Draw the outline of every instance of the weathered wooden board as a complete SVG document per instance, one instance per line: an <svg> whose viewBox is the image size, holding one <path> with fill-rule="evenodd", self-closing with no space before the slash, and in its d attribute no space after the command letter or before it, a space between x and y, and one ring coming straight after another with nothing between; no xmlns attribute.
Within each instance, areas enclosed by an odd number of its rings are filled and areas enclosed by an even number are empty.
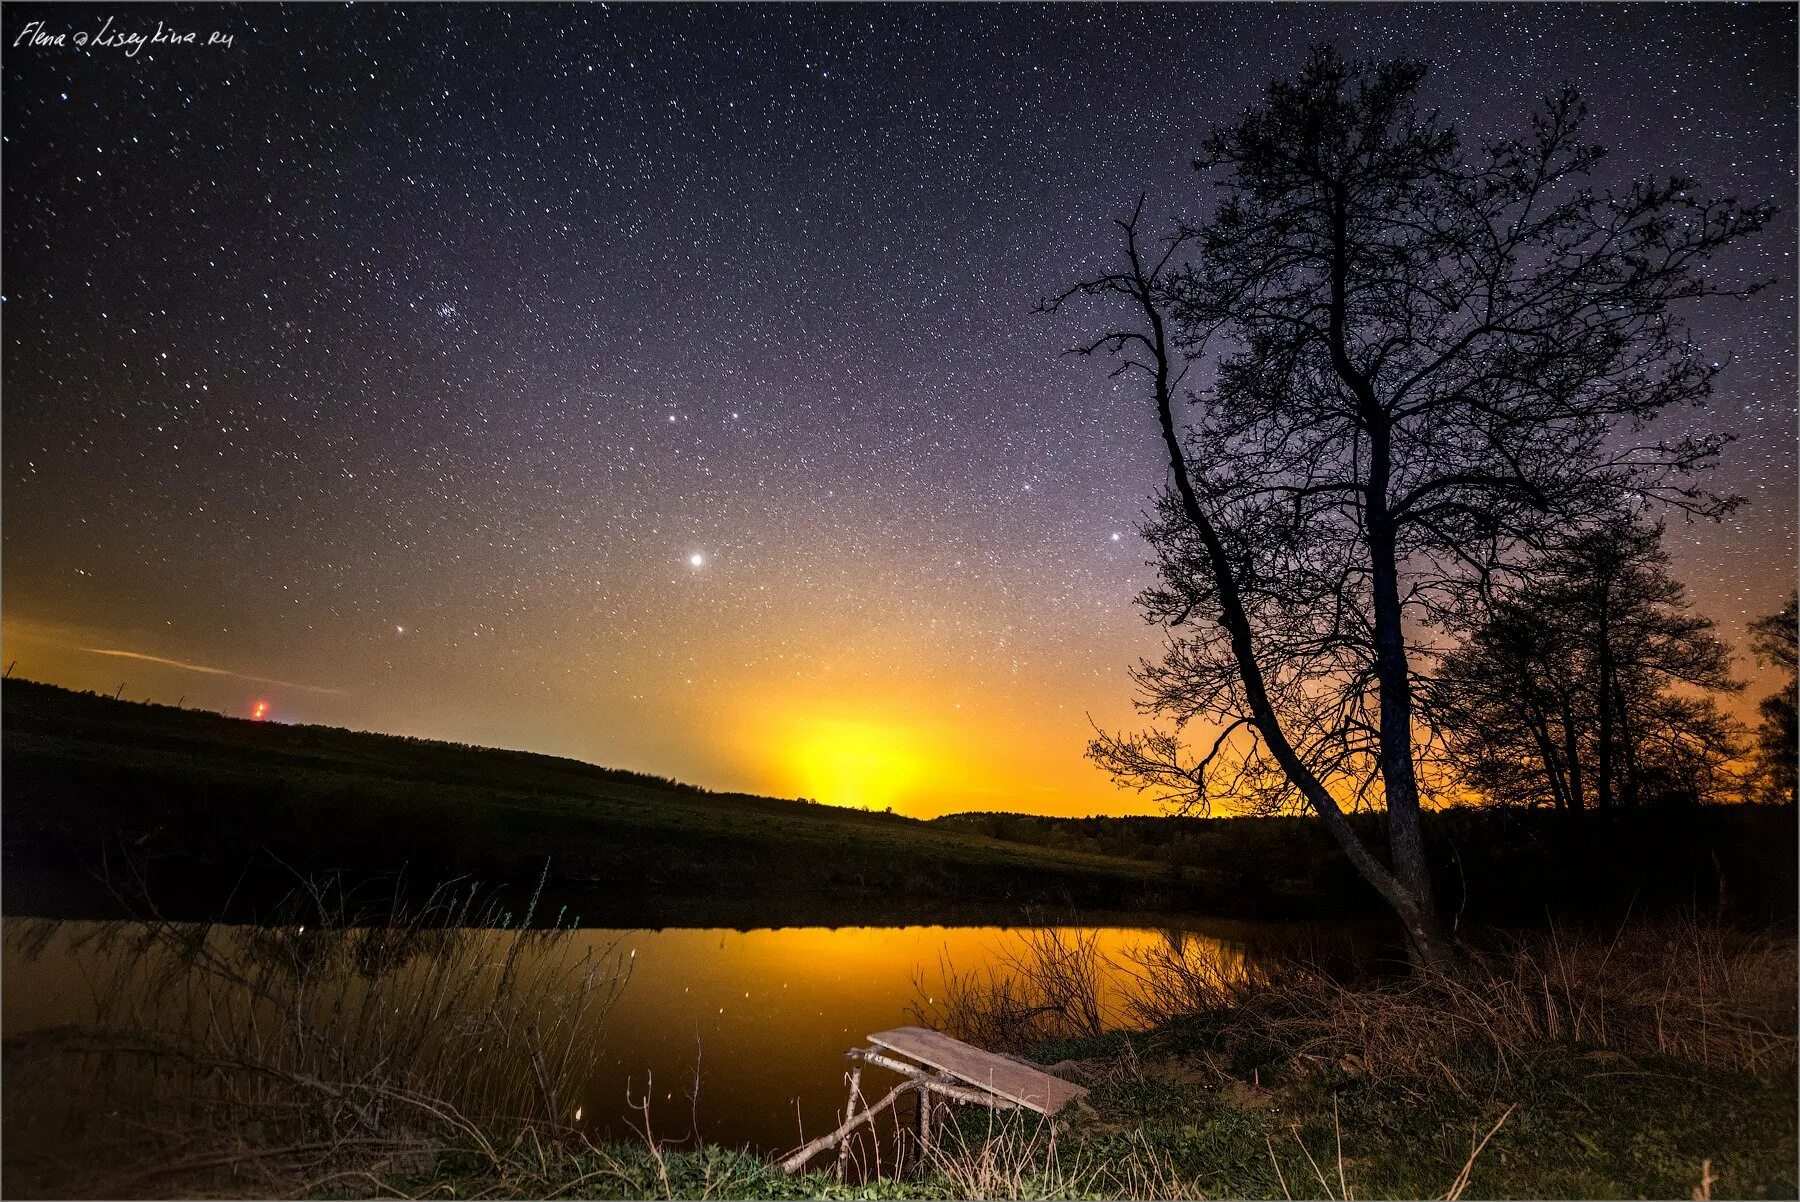
<svg viewBox="0 0 1800 1202"><path fill-rule="evenodd" d="M1053 1114L1072 1101L1087 1095L1086 1089L1013 1060L982 1050L933 1030L916 1027L904 1027L869 1035L870 1042L935 1069L1038 1113Z"/></svg>

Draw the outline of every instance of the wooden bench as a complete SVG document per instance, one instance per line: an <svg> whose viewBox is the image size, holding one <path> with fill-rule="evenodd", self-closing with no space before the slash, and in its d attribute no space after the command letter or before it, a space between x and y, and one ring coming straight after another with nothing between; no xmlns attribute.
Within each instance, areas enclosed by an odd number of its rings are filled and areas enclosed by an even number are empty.
<svg viewBox="0 0 1800 1202"><path fill-rule="evenodd" d="M905 1027L869 1035L869 1042L948 1075L956 1081L994 1095L1019 1107L1046 1115L1055 1115L1063 1106L1088 1094L1086 1089L1011 1058L991 1053L925 1027Z"/></svg>
<svg viewBox="0 0 1800 1202"><path fill-rule="evenodd" d="M798 1172L817 1153L837 1147L840 1165L849 1152L849 1135L895 1103L902 1094L915 1091L919 1099L917 1134L922 1151L933 1147L934 1109L953 1103L982 1105L994 1109L1023 1109L1049 1116L1085 1096L1088 1090L1022 1062L981 1049L926 1027L904 1027L869 1035L870 1048L852 1050L845 1055L853 1061L845 1119L837 1129L802 1146L779 1163L783 1172ZM861 1072L865 1064L896 1071L905 1079L873 1105L868 1105L861 1092Z"/></svg>

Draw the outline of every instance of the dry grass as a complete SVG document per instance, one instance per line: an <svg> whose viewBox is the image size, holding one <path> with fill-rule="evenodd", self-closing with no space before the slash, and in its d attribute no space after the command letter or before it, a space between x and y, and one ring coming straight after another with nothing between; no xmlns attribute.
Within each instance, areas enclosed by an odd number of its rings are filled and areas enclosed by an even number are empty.
<svg viewBox="0 0 1800 1202"><path fill-rule="evenodd" d="M1095 1115L1066 1133L1056 1123L1009 1125L943 1144L924 1167L956 1197L1249 1195L1341 1199L1392 1192L1459 1198L1493 1190L1639 1189L1691 1170L1695 1197L1710 1196L1721 1162L1737 1189L1780 1188L1781 1115L1745 1108L1696 1150L1678 1097L1681 1063L1648 1074L1633 1065L1655 1056L1693 1065L1713 1104L1743 1108L1747 1102L1714 1073L1749 1079L1791 1076L1796 1063L1795 943L1679 916L1604 931L1561 928L1483 936L1452 973L1398 972L1346 980L1301 959L1253 964L1204 941L1172 939L1136 947L1121 964L1100 959L1071 974L1067 940L1038 932L1019 935L1002 982L987 974L964 977L939 1015L1014 1048L1043 1030L1087 1036L1086 1024L1068 1019L1098 1012L1092 998L1069 1000L1075 984L1112 975L1130 980L1122 1011L1139 1034L1054 1051L1079 1059L1065 1068L1094 1089ZM1467 1123L1465 1147L1445 1148L1446 1129Z"/></svg>
<svg viewBox="0 0 1800 1202"><path fill-rule="evenodd" d="M1417 972L1349 981L1299 959L1253 963L1204 942L1168 940L1139 948L1125 964L1113 963L1081 934L1045 929L1018 932L996 968L960 975L946 964L941 996L918 1016L982 1047L1017 1050L1102 1032L1104 1015L1098 998L1107 977L1129 979L1121 1007L1124 1025L1144 1031L1199 1020L1215 1031L1219 1045L1246 1040L1279 1051L1290 1064L1382 1079L1432 1078L1457 1083L1452 1065L1473 1057L1506 1075L1518 1053L1548 1046L1569 1046L1634 1055L1657 1053L1712 1067L1757 1072L1793 1063L1795 1044L1795 941L1747 934L1691 917L1636 921L1609 932L1556 928L1521 934L1493 935L1468 948L1454 973Z"/></svg>
<svg viewBox="0 0 1800 1202"><path fill-rule="evenodd" d="M1213 981L1191 967L1151 966L1135 1005L1141 1017L1163 1021L1195 1013L1192 1002L1209 998L1223 1038L1251 1038L1282 1051L1291 1063L1384 1080L1445 1079L1460 1089L1453 1065L1469 1061L1491 1067L1503 1081L1520 1053L1549 1046L1569 1046L1633 1056L1659 1053L1712 1067L1758 1072L1792 1064L1795 1052L1795 949L1793 941L1751 936L1690 919L1634 923L1608 935L1557 930L1494 939L1486 948L1471 948L1455 973L1421 973L1351 985L1300 964L1257 977Z"/></svg>
<svg viewBox="0 0 1800 1202"><path fill-rule="evenodd" d="M992 1051L1021 1051L1055 1041L1100 1035L1106 1030L1108 1017L1101 1002L1107 976L1115 970L1111 960L1100 950L1098 931L1043 926L1016 929L996 951L991 962L978 971L961 972L947 957L940 962L941 986L928 992L922 978L915 978L917 999L910 1009L917 1020Z"/></svg>
<svg viewBox="0 0 1800 1202"><path fill-rule="evenodd" d="M1280 980L1292 975L1303 960L1254 961L1229 952L1218 944L1192 939L1167 939L1137 948L1119 968L1131 978L1134 986L1127 991L1123 1006L1132 1027L1149 1030L1192 1015L1214 1013L1231 1008L1253 993L1269 990Z"/></svg>
<svg viewBox="0 0 1800 1202"><path fill-rule="evenodd" d="M1038 1121L1015 1112L990 1116L985 1128L972 1132L952 1126L919 1166L937 1196L976 1199L1075 1198L1199 1198L1208 1196L1200 1181L1184 1175L1169 1152L1139 1132L1097 1144L1064 1138L1059 1123ZM1264 1136L1274 1180L1283 1198L1317 1198L1346 1202L1356 1198L1356 1188L1344 1158L1342 1133L1334 1123L1335 1145L1316 1154L1294 1126L1286 1135L1305 1166L1304 1178L1286 1179L1273 1135ZM1508 1107L1479 1140L1472 1140L1468 1157L1442 1196L1455 1202L1468 1190L1477 1160L1513 1112Z"/></svg>
<svg viewBox="0 0 1800 1202"><path fill-rule="evenodd" d="M92 971L93 1020L8 1045L7 1071L22 1070L71 1098L67 1114L46 1114L9 1080L8 1133L30 1131L25 1147L9 1146L9 1171L54 1193L291 1193L297 1184L354 1166L363 1173L428 1164L443 1146L466 1148L497 1167L514 1157L518 1143L566 1134L572 1117L565 1091L598 1053L603 1018L627 980L630 963L610 948L577 950L568 931L534 929L503 914L482 905L476 890L440 891L418 908L395 901L381 921L360 922L335 890L319 885L295 894L281 922L254 929L150 922L102 925L74 933L49 927L13 931L25 950L50 938L70 939ZM107 1099L104 1114L73 1101L75 1097Z"/></svg>
<svg viewBox="0 0 1800 1202"><path fill-rule="evenodd" d="M1062 1138L1059 1123L1039 1121L1020 1112L989 1112L984 1128L973 1132L953 1126L947 1127L942 1138L925 1154L919 1167L937 1188L957 1198L994 1199L1097 1197L1130 1198L1200 1198L1199 1187L1176 1171L1168 1155L1145 1140L1134 1139L1102 1151Z"/></svg>

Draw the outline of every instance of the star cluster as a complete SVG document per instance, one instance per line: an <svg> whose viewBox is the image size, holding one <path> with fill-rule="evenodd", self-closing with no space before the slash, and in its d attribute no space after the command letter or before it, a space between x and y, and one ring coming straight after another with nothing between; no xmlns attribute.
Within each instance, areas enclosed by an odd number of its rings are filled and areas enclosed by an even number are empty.
<svg viewBox="0 0 1800 1202"><path fill-rule="evenodd" d="M553 751L725 787L790 794L825 790L782 753L832 721L864 722L931 766L894 805L914 814L973 807L1089 812L1137 806L1079 758L1089 721L1131 722L1126 665L1154 644L1129 604L1146 575L1137 516L1161 476L1149 413L1099 365L1060 358L1081 327L1031 310L1110 252L1109 220L1143 191L1166 218L1195 214L1207 199L1189 164L1203 136L1324 39L1351 55L1415 54L1436 64L1427 97L1474 132L1517 126L1535 98L1568 79L1584 89L1613 175L1683 170L1713 191L1790 200L1796 183L1792 8L1617 6L481 6L7 7L5 20L4 453L6 639L22 675L241 712L272 689L273 715ZM1739 434L1716 483L1752 499L1724 528L1677 528L1678 569L1729 636L1779 604L1793 574L1795 415L1792 224L1786 217L1756 246L1718 265L1733 278L1776 281L1757 298L1696 313L1701 340L1728 365L1713 408L1691 420ZM92 28L111 13L118 26L198 29L200 43L118 51L14 44L29 21L53 32Z"/></svg>

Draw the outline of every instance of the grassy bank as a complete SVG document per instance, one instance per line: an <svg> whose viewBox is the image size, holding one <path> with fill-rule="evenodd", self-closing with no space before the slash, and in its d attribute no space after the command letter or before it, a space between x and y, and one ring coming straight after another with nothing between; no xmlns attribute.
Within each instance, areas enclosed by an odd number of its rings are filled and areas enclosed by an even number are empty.
<svg viewBox="0 0 1800 1202"><path fill-rule="evenodd" d="M429 1172L380 1178L380 1189L415 1196L536 1196L580 1189L620 1197L875 1197L1628 1198L1793 1197L1796 1189L1794 944L1698 924L1663 922L1616 932L1489 936L1453 977L1392 977L1348 985L1301 965L1251 979L1230 979L1203 962L1140 964L1139 1029L1073 1037L1029 1048L1029 1057L1092 1088L1085 1107L1055 1124L1007 1122L965 1112L949 1142L898 1177L848 1183L827 1172L783 1177L760 1157L706 1148L571 1146L483 1163L466 1156L439 1161ZM1068 947L1001 999L981 980L938 1020L994 1040L1020 999L1076 998ZM1045 1030L1036 1013L1016 1031L1027 1043ZM1089 1021L1069 1012L1069 1030ZM978 1012L984 992L995 1008Z"/></svg>
<svg viewBox="0 0 1800 1202"><path fill-rule="evenodd" d="M1520 1063L1499 1097L1483 1101L1446 1088L1422 1091L1379 1086L1220 1088L1173 1076L1179 1069L1151 1054L1091 1094L1095 1117L1055 1137L1040 1129L966 1130L919 1175L858 1183L823 1172L785 1177L756 1155L719 1149L649 1151L641 1146L558 1151L532 1169L513 1156L496 1169L469 1155L441 1160L430 1172L382 1176L373 1191L388 1196L489 1197L594 1196L642 1198L1482 1198L1791 1198L1795 1195L1793 1082L1654 1057L1616 1061L1546 1051Z"/></svg>
<svg viewBox="0 0 1800 1202"><path fill-rule="evenodd" d="M861 901L889 914L1014 916L1024 904L1123 908L1187 902L1159 865L1090 853L1034 848L885 814L735 794L716 794L670 781L554 757L317 727L279 725L83 694L12 679L4 684L6 912L104 917L113 909L112 891L153 898L164 915L252 917L266 910L302 876L380 883L370 891L385 900L398 866L424 888L461 876L507 890L518 913L550 861L541 914L579 914L592 923L623 913L633 925L738 925L850 920Z"/></svg>

